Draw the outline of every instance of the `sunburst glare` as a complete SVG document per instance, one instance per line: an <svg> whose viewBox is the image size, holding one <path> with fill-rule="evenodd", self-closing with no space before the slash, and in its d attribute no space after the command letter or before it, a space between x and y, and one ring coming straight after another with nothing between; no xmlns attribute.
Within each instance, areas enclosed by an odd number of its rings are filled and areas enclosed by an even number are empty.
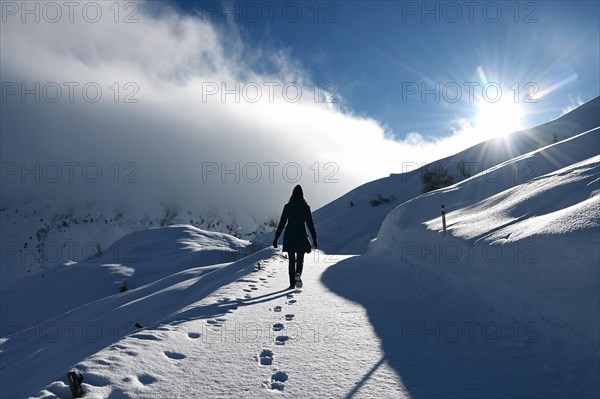
<svg viewBox="0 0 600 399"><path fill-rule="evenodd" d="M522 122L523 112L519 104L509 100L501 100L495 103L482 101L478 105L479 111L475 121L475 128L482 134L489 138L507 135L512 132L519 130L523 128Z"/></svg>

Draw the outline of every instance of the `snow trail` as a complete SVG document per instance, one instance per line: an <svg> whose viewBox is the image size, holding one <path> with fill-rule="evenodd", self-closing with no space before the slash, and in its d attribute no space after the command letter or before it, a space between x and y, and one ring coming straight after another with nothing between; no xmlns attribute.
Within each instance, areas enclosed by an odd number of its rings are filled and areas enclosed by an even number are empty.
<svg viewBox="0 0 600 399"><path fill-rule="evenodd" d="M287 260L281 254L261 263L261 268L221 288L208 297L157 324L123 338L118 342L80 362L74 367L85 374L84 387L90 398L227 397L264 397L270 393L280 394L284 397L344 397L352 393L359 393L358 397L405 397L400 381L391 368L382 363L379 341L369 323L364 308L331 292L320 282L324 268L348 257L342 256L329 256L316 252L305 257L304 290L287 290ZM47 386L36 398L68 397L68 389L63 378Z"/></svg>

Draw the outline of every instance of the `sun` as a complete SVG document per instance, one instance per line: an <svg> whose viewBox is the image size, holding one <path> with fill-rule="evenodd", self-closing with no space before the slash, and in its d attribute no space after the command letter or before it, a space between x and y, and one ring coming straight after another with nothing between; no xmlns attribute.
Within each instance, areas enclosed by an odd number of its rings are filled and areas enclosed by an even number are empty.
<svg viewBox="0 0 600 399"><path fill-rule="evenodd" d="M512 101L500 101L494 103L482 101L478 106L479 112L475 121L475 126L477 130L488 137L494 137L505 136L512 132L523 129L522 121L523 113L519 104Z"/></svg>

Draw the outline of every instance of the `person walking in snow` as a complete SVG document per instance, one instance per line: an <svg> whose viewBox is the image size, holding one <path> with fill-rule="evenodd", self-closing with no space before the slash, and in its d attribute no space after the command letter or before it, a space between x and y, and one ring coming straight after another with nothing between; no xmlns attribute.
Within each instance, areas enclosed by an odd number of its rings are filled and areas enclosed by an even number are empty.
<svg viewBox="0 0 600 399"><path fill-rule="evenodd" d="M278 240L284 228L286 226L283 241L283 251L288 252L289 266L289 273L290 287L287 289L292 289L296 287L301 288L302 285L301 276L303 268L304 255L307 248L308 237L307 237L305 225L307 226L311 234L314 248L318 248L317 234L314 225L310 208L305 199L301 185L296 185L288 202L284 207L279 224L276 231L273 245L276 249L278 245Z"/></svg>

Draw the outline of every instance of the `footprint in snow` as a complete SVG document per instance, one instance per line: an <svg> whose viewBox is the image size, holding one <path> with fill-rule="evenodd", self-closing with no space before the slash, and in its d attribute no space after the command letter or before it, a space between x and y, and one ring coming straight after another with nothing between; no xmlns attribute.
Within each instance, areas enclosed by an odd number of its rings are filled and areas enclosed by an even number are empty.
<svg viewBox="0 0 600 399"><path fill-rule="evenodd" d="M133 376L127 376L122 379L123 382L138 382L142 385L149 385L159 380L155 377L149 374L141 374L143 375L131 377Z"/></svg>
<svg viewBox="0 0 600 399"><path fill-rule="evenodd" d="M110 389L106 398L110 399L115 398L128 398L130 397L128 393L127 393L123 390L119 388L113 388L111 389Z"/></svg>
<svg viewBox="0 0 600 399"><path fill-rule="evenodd" d="M222 325L226 320L225 318L214 318L216 319L211 319L207 320L207 323L212 325L216 327L221 327Z"/></svg>
<svg viewBox="0 0 600 399"><path fill-rule="evenodd" d="M284 324L280 323L275 323L272 327L274 331L280 331L284 328Z"/></svg>
<svg viewBox="0 0 600 399"><path fill-rule="evenodd" d="M259 363L262 365L271 365L273 361L273 352L269 349L263 349L259 356Z"/></svg>
<svg viewBox="0 0 600 399"><path fill-rule="evenodd" d="M150 334L134 334L129 337L143 340L148 340L159 341L162 340L158 337L154 335Z"/></svg>
<svg viewBox="0 0 600 399"><path fill-rule="evenodd" d="M297 302L296 300L292 299L288 301L287 300L287 304L291 305Z"/></svg>
<svg viewBox="0 0 600 399"><path fill-rule="evenodd" d="M86 373L85 375L85 379L86 383L97 387L103 387L109 385L110 382L108 378L97 374L91 373Z"/></svg>
<svg viewBox="0 0 600 399"><path fill-rule="evenodd" d="M292 314L286 314L285 316L285 320L287 321L291 321L294 317L296 315Z"/></svg>
<svg viewBox="0 0 600 399"><path fill-rule="evenodd" d="M274 390L283 391L284 389L284 382L288 380L288 374L282 371L276 371L271 377L271 381L269 387L270 389Z"/></svg>
<svg viewBox="0 0 600 399"><path fill-rule="evenodd" d="M171 359L176 360L180 360L186 358L186 355L176 352L169 351L165 351L164 354Z"/></svg>
<svg viewBox="0 0 600 399"><path fill-rule="evenodd" d="M149 374L142 374L136 377L141 384L145 385L149 385L159 380L155 377Z"/></svg>
<svg viewBox="0 0 600 399"><path fill-rule="evenodd" d="M289 340L289 336L282 335L275 338L275 344L278 345L285 345L285 343Z"/></svg>
<svg viewBox="0 0 600 399"><path fill-rule="evenodd" d="M200 338L201 334L199 333L193 332L189 332L188 335L189 338L194 339Z"/></svg>
<svg viewBox="0 0 600 399"><path fill-rule="evenodd" d="M281 306L275 306L273 309L274 312L281 312L282 308Z"/></svg>

